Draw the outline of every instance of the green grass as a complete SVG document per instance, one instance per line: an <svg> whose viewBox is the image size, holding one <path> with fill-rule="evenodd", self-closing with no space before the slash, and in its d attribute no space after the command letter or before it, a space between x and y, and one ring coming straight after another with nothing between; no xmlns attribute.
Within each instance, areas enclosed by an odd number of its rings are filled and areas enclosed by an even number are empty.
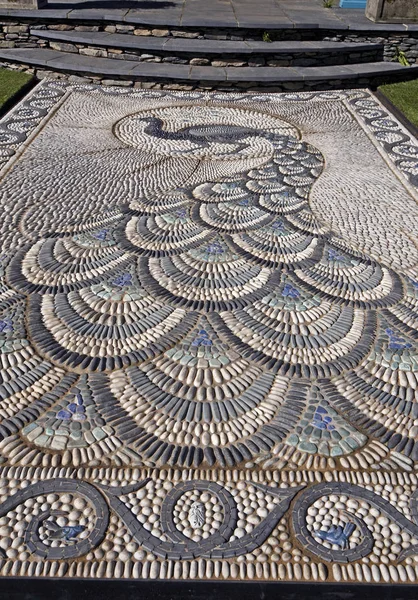
<svg viewBox="0 0 418 600"><path fill-rule="evenodd" d="M381 86L379 89L408 119L412 123L416 126L418 126L418 79L415 80L391 84Z"/></svg>
<svg viewBox="0 0 418 600"><path fill-rule="evenodd" d="M18 93L32 78L32 76L28 74L16 71L12 71L5 69L0 69L0 109Z"/></svg>

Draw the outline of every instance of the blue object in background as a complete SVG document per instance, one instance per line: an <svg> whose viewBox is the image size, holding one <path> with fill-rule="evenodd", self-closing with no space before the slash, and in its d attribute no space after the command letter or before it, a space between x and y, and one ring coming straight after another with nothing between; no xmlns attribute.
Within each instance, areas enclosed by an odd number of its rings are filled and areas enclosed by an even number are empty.
<svg viewBox="0 0 418 600"><path fill-rule="evenodd" d="M361 9L365 9L366 8L367 0L340 0L340 7L343 8Z"/></svg>

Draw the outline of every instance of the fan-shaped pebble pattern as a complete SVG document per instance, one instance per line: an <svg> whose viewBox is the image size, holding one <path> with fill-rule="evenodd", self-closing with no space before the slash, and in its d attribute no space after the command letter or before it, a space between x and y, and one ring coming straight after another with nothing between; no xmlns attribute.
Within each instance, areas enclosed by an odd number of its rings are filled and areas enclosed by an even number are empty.
<svg viewBox="0 0 418 600"><path fill-rule="evenodd" d="M344 307L321 297L320 293L306 292L292 276L282 276L282 280L275 290L241 310L220 313L219 318L230 333L229 339L239 353L256 361L278 369L287 374L308 377L327 377L338 373L357 364L370 348L370 337L374 330L375 320L373 314L348 306Z"/></svg>
<svg viewBox="0 0 418 600"><path fill-rule="evenodd" d="M279 414L288 390L289 380L265 373L258 367L244 359L221 340L207 319L202 316L197 326L182 343L140 368L133 368L121 373L114 373L111 377L110 390L119 396L122 406L135 421L143 433L136 447L150 459L162 462L199 465L204 459L208 464L234 464L252 456L257 450L270 448L277 440L281 439L290 423L282 424Z"/></svg>
<svg viewBox="0 0 418 600"><path fill-rule="evenodd" d="M30 328L33 338L40 348L54 360L66 365L90 370L110 370L143 361L157 354L181 338L193 322L193 317L180 308L175 308L156 299L143 289L136 276L135 267L117 272L106 281L63 294L37 296L32 296L30 306Z"/></svg>
<svg viewBox="0 0 418 600"><path fill-rule="evenodd" d="M169 299L177 304L197 310L213 311L236 307L250 303L254 298L259 296L272 278L272 273L269 269L250 263L236 253L223 236L218 236L211 241L178 256L148 259L146 266L147 278L143 280L161 297Z"/></svg>

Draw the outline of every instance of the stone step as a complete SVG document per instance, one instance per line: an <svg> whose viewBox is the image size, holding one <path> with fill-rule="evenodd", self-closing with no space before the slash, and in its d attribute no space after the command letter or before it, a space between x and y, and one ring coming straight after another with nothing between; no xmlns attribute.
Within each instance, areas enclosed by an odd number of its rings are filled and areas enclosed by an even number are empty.
<svg viewBox="0 0 418 600"><path fill-rule="evenodd" d="M67 53L48 49L31 49L15 48L11 49L0 49L0 61L25 65L48 71L80 75L91 75L106 79L120 79L134 81L173 82L182 82L196 84L200 82L233 83L250 85L255 84L276 84L294 82L305 83L322 81L330 84L334 81L347 81L352 84L359 80L398 76L409 77L417 76L418 66L406 67L394 62L375 62L346 65L315 67L225 67L201 66L125 61Z"/></svg>
<svg viewBox="0 0 418 600"><path fill-rule="evenodd" d="M60 51L115 58L138 60L152 60L174 62L176 57L181 62L187 63L194 59L203 59L209 62L224 62L224 66L228 66L228 58L246 63L259 59L262 63L271 62L271 66L313 66L367 62L374 62L383 58L383 44L334 42L326 41L279 41L273 42L193 39L185 38L140 36L101 32L61 31L31 29L30 34L45 42L48 47ZM122 52L118 54L111 50L116 50ZM274 64L283 62L283 65Z"/></svg>
<svg viewBox="0 0 418 600"><path fill-rule="evenodd" d="M300 6L293 0L285 3L281 8L273 7L269 1L267 6L258 6L253 2L236 2L234 8L231 3L224 0L215 4L213 0L170 0L170 2L153 2L149 2L147 8L141 8L141 1L136 9L131 2L121 2L119 8L117 2L97 3L96 9L94 0L89 2L72 3L62 2L51 3L47 8L33 10L0 8L0 19L7 18L45 23L58 22L91 24L104 23L119 23L129 26L165 29L185 29L192 28L237 31L241 30L276 31L299 31L314 30L363 33L372 31L397 33L415 29L418 25L397 23L377 24L368 20L363 10L325 9L312 1L312 7ZM222 9L222 4L227 5Z"/></svg>

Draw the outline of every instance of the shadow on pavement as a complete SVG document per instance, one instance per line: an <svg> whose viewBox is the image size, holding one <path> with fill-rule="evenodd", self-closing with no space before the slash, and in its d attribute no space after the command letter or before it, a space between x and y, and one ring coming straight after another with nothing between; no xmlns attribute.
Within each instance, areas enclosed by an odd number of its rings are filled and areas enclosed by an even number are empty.
<svg viewBox="0 0 418 600"><path fill-rule="evenodd" d="M166 0L103 0L95 1L92 0L88 1L61 3L48 2L46 8L53 9L61 9L64 7L69 10L74 9L96 9L100 10L102 8L109 10L110 9L137 9L141 10L152 9L162 9L170 7L177 6L176 3Z"/></svg>

